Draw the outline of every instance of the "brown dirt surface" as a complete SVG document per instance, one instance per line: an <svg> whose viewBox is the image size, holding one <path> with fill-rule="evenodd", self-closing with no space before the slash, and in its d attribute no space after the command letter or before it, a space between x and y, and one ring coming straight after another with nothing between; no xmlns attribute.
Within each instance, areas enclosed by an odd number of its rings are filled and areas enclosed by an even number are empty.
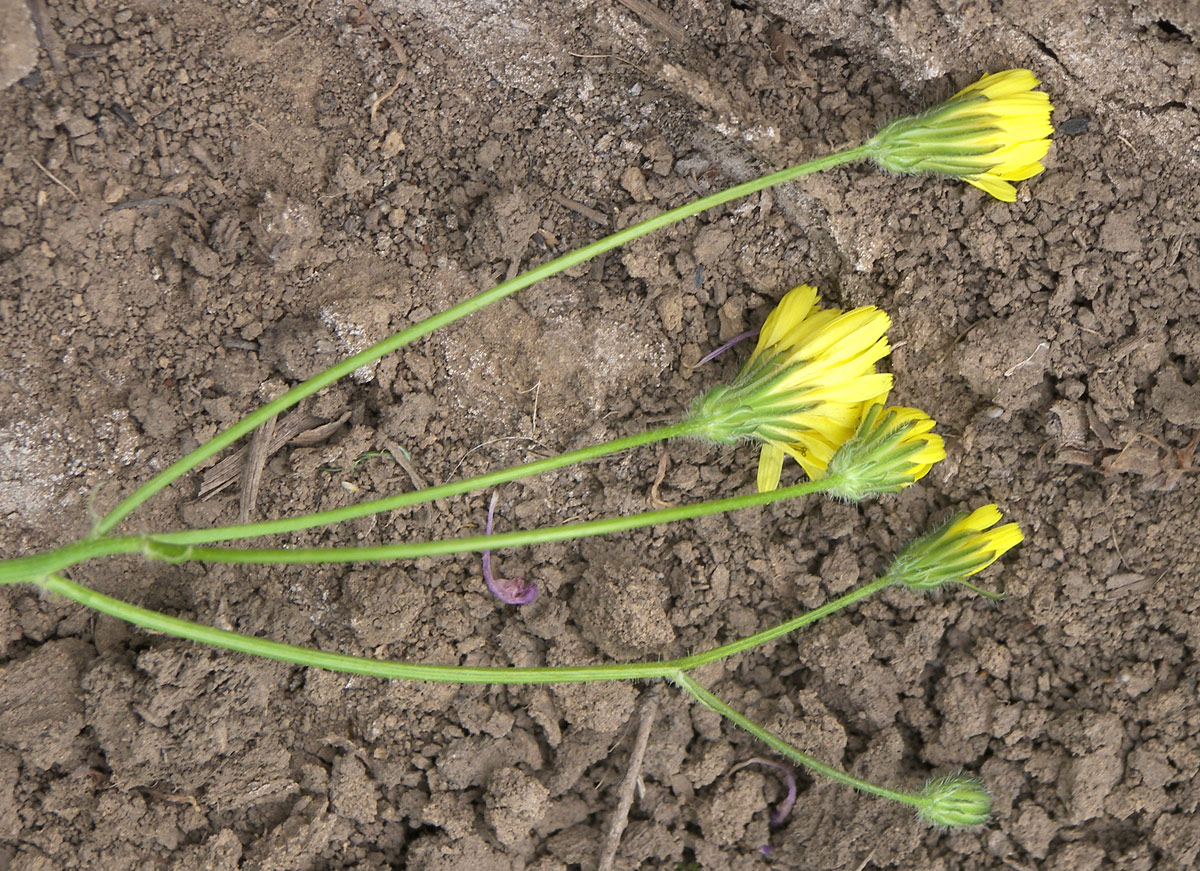
<svg viewBox="0 0 1200 871"><path fill-rule="evenodd" d="M741 350L695 369L702 354L755 325L790 286L813 282L833 305L879 304L892 315L897 398L938 418L950 457L900 497L857 507L809 500L583 543L497 553L500 572L539 583L542 598L519 611L488 598L474 556L382 566L243 569L109 559L72 570L84 584L186 618L325 649L426 662L537 665L676 656L763 629L881 572L898 546L953 509L996 501L1028 540L980 581L1008 592L995 606L960 589L924 599L896 590L701 675L732 704L814 754L869 779L906 789L956 769L979 773L996 793L995 820L978 831L933 831L902 808L805 775L788 825L768 831L768 804L782 793L768 769L729 770L764 748L665 687L616 868L1019 869L1159 871L1194 868L1200 853L1200 495L1192 447L1200 424L1200 7L1190 0L939 3L932 0L581 0L575 3L371 0L372 27L352 0L122 0L3 0L0 12L23 28L0 58L16 82L0 93L0 509L3 557L67 543L144 479L301 378L512 273L685 200L860 140L891 118L942 98L987 71L1027 65L1045 81L1059 127L1047 169L1006 206L963 184L843 167L702 215L526 291L358 372L305 407L320 419L350 418L325 442L281 450L264 468L254 517L294 514L438 482L622 435L679 415L694 395L735 369ZM641 685L504 688L411 685L311 671L176 643L17 586L0 590L0 869L359 869L594 869L634 740ZM661 454L647 448L502 488L497 525L501 531L645 509ZM352 544L473 534L483 526L487 492L289 538L304 544ZM755 451L673 442L657 499L679 503L745 491L753 485ZM233 522L240 507L236 485L200 502L194 474L130 519L132 531ZM29 23L38 25L36 67L23 67ZM392 444L409 453L410 470L381 454Z"/></svg>

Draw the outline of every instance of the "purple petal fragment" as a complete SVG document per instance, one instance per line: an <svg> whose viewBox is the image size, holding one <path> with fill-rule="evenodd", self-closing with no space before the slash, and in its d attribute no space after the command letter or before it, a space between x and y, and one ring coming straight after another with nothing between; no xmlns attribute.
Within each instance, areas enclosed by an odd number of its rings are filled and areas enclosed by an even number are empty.
<svg viewBox="0 0 1200 871"><path fill-rule="evenodd" d="M517 606L529 604L537 598L539 590L535 583L526 583L520 578L494 578L491 563L491 550L483 550L482 555L482 573L486 584L490 592L504 603ZM498 501L498 493L493 492L489 505L485 530L485 536L491 536L493 529L494 511Z"/></svg>
<svg viewBox="0 0 1200 871"><path fill-rule="evenodd" d="M731 774L744 767L755 764L773 768L781 774L787 788L787 792L785 796L770 813L769 821L772 828L778 828L785 823L797 799L797 785L793 769L788 765L777 761L759 757L755 757L739 764L730 770Z"/></svg>
<svg viewBox="0 0 1200 871"><path fill-rule="evenodd" d="M710 361L718 356L746 339L756 336L761 331L758 329L753 329L740 334L704 357L696 364L698 366Z"/></svg>

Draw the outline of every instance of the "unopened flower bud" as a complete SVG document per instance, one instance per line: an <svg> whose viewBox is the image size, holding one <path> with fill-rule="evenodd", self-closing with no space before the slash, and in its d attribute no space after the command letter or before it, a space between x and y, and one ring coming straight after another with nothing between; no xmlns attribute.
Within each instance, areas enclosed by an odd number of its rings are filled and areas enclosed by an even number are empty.
<svg viewBox="0 0 1200 871"><path fill-rule="evenodd" d="M951 827L967 827L980 825L986 822L990 814L992 798L980 780L962 775L955 775L936 779L928 783L919 793L918 814L924 819L936 825Z"/></svg>
<svg viewBox="0 0 1200 871"><path fill-rule="evenodd" d="M871 496L897 492L927 474L933 464L945 458L944 444L940 436L931 432L935 423L928 415L916 409L895 407L885 409L882 403L874 403L867 408L854 435L838 449L829 463L826 476L836 481L828 491L833 496L855 502Z"/></svg>
<svg viewBox="0 0 1200 871"><path fill-rule="evenodd" d="M916 115L899 118L868 142L873 159L883 168L900 173L932 172L960 178L1005 202L1015 202L1016 191L1011 182L1027 179L1043 171L1053 129L1050 119L1052 107L1047 94L1034 90L1040 81L1029 70L1015 69L987 75L941 104Z"/></svg>
<svg viewBox="0 0 1200 871"><path fill-rule="evenodd" d="M947 583L961 583L982 594L994 598L1000 598L966 583L966 578L982 571L1023 540L1023 535L1015 522L992 528L1002 518L999 509L993 504L984 506L968 514L961 513L933 532L909 544L895 559L887 574L895 581L916 589L933 589Z"/></svg>

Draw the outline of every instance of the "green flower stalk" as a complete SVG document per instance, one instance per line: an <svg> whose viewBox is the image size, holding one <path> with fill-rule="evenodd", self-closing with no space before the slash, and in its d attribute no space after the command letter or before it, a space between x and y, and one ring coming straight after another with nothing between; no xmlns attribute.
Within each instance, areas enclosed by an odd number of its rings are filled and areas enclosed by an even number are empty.
<svg viewBox="0 0 1200 871"><path fill-rule="evenodd" d="M854 435L839 448L830 461L825 474L835 481L829 492L833 496L850 501L858 501L873 496L898 492L926 475L934 464L945 458L944 443L940 436L931 432L935 422L923 412L912 408L894 407L884 408L882 401L866 405L862 419Z"/></svg>
<svg viewBox="0 0 1200 871"><path fill-rule="evenodd" d="M1023 540L1024 536L1015 522L996 527L1002 516L996 505L990 504L969 513L960 513L933 532L914 541L897 556L886 576L913 589L931 590L947 583L959 583L982 595L995 599L1001 596L980 589L967 582L967 578L982 571Z"/></svg>
<svg viewBox="0 0 1200 871"><path fill-rule="evenodd" d="M1005 202L1015 202L1016 192L1011 182L1027 179L1043 171L1053 129L1050 119L1052 107L1047 94L1034 90L1040 82L1028 69L1013 69L984 76L946 101L926 111L893 121L866 144L872 156L882 168L901 173L930 172L960 178Z"/></svg>
<svg viewBox="0 0 1200 871"><path fill-rule="evenodd" d="M521 685L666 678L685 690L708 708L724 716L784 756L817 773L864 792L914 807L923 818L944 826L974 825L986 820L990 799L980 783L963 777L934 781L917 793L895 790L866 781L810 756L738 712L691 678L688 672L760 646L843 609L891 585L886 577L877 579L779 625L734 642L667 661L548 667L471 666L397 662L322 651L218 629L156 612L105 595L52 572L35 582L44 590L151 631L264 658L333 671L383 678L466 684Z"/></svg>
<svg viewBox="0 0 1200 871"><path fill-rule="evenodd" d="M836 489L841 476L822 473L835 452L858 429L865 399L888 393L893 376L875 372L875 362L890 351L885 332L891 320L873 305L846 312L816 306L817 292L805 285L788 293L766 320L754 353L731 384L714 388L696 400L688 416L673 424L476 477L306 515L233 526L165 532L136 536L96 535L44 554L0 561L0 583L31 579L98 556L140 552L149 559L247 563L352 562L403 559L605 534L655 522L668 522L775 500ZM764 444L758 475L759 492L661 512L568 525L560 528L453 541L395 543L363 547L232 549L204 547L218 542L299 531L470 492L672 438L691 436L728 443L753 437ZM784 453L794 456L809 473L810 482L784 491L777 489ZM533 591L523 588L513 594L512 603Z"/></svg>
<svg viewBox="0 0 1200 871"><path fill-rule="evenodd" d="M681 671L673 675L673 680L706 707L726 718L782 755L812 771L863 792L915 808L920 817L937 825L952 827L975 826L987 821L992 799L980 781L962 775L934 780L915 793L885 787L863 780L809 755L734 709L714 694L701 686L687 674Z"/></svg>
<svg viewBox="0 0 1200 871"><path fill-rule="evenodd" d="M884 335L890 324L889 316L872 305L848 311L818 308L815 288L804 285L789 291L764 322L755 350L731 383L713 388L695 401L688 419L700 427L697 435L727 444L750 438L762 444L757 481L760 492L777 488L785 455L790 455L801 464L812 479L819 478L838 447L852 435L858 423L864 401L889 392L892 376L875 372L875 363L889 353L890 347Z"/></svg>

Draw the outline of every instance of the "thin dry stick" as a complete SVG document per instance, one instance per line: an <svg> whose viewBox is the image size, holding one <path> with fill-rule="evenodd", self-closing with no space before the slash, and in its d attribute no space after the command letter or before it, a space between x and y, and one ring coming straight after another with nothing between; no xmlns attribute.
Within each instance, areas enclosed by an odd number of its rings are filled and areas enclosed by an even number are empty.
<svg viewBox="0 0 1200 871"><path fill-rule="evenodd" d="M673 40L680 43L686 42L686 35L683 28L676 23L671 17L652 4L643 0L617 0L623 5L642 18L645 22L658 29Z"/></svg>
<svg viewBox="0 0 1200 871"><path fill-rule="evenodd" d="M49 19L49 14L44 0L30 0L28 5L34 24L37 38L46 51L55 72L62 75L65 71L65 63L63 57L62 41L51 25Z"/></svg>
<svg viewBox="0 0 1200 871"><path fill-rule="evenodd" d="M641 770L651 730L657 714L657 693L649 691L641 707L641 716L639 728L631 754L628 768L620 789L618 806L614 812L601 852L597 871L612 871L620 840L628 823L628 815L632 805L637 782L640 778Z"/></svg>
<svg viewBox="0 0 1200 871"><path fill-rule="evenodd" d="M350 0L356 8L357 20L353 24L365 23L377 30L382 36L394 53L400 68L396 79L392 87L375 99L370 110L370 120L374 122L379 107L397 91L405 80L407 73L407 55L402 45L393 38L361 0Z"/></svg>
<svg viewBox="0 0 1200 871"><path fill-rule="evenodd" d="M500 437L489 440L474 446L465 453L457 462L451 471L450 475L451 479L458 471L469 456L485 447L498 443L510 441L525 441L530 442L548 452L551 450L543 443L532 437L516 436Z"/></svg>
<svg viewBox="0 0 1200 871"><path fill-rule="evenodd" d="M415 490L425 489L428 485L417 469L415 465L398 443L391 439L386 438L381 441L384 448L397 464L408 476ZM425 505L426 524L432 527L434 506L443 513L446 509L446 500L439 499Z"/></svg>
<svg viewBox="0 0 1200 871"><path fill-rule="evenodd" d="M81 198L57 176L36 159L31 156L30 159L42 172L63 189L73 198L77 201L81 201Z"/></svg>
<svg viewBox="0 0 1200 871"><path fill-rule="evenodd" d="M272 417L256 430L251 438L242 473L239 512L239 524L245 524L249 522L254 509L265 464L271 455L270 445L275 433L277 417Z"/></svg>
<svg viewBox="0 0 1200 871"><path fill-rule="evenodd" d="M273 454L288 444L295 446L310 446L323 442L350 417L350 412L346 412L333 422L304 412L297 411L279 420L269 444L269 456ZM245 465L249 447L243 447L208 470L200 486L198 497L207 500L239 478Z"/></svg>
<svg viewBox="0 0 1200 871"><path fill-rule="evenodd" d="M168 195L134 199L115 204L111 209L114 211L132 208L150 207L161 205L171 206L182 210L194 218L207 235L208 229L207 224L198 211L190 202L180 197Z"/></svg>
<svg viewBox="0 0 1200 871"><path fill-rule="evenodd" d="M662 448L656 475L650 491L649 504L653 507L659 508L664 507L670 507L673 503L663 500L659 497L659 489L665 479L665 475L668 469L670 459L669 452L665 444Z"/></svg>
<svg viewBox="0 0 1200 871"><path fill-rule="evenodd" d="M556 192L552 192L550 196L557 203L567 209L574 212L603 227L607 226L609 222L608 218L605 214L566 197Z"/></svg>

